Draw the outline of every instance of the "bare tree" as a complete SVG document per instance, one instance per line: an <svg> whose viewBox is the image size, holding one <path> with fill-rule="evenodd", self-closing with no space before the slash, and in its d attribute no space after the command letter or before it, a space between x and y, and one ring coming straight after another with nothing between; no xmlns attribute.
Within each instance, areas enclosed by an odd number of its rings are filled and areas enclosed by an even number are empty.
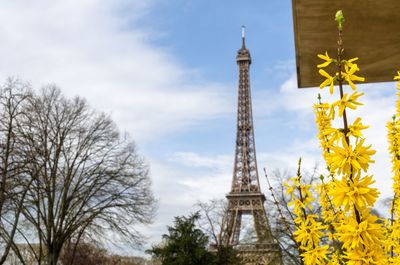
<svg viewBox="0 0 400 265"><path fill-rule="evenodd" d="M226 224L227 200L215 200L215 199L208 202L199 202L195 205L199 209L200 217L198 221L198 225L208 237L210 240L210 249L214 252L215 260L215 264L222 265L237 265L241 264L241 260L239 256L237 251L231 246L226 246L223 239L226 235Z"/></svg>
<svg viewBox="0 0 400 265"><path fill-rule="evenodd" d="M22 157L27 158L24 170L27 178L32 180L32 186L28 190L22 210L25 220L35 232L39 248L35 253L38 264L56 265L65 242L72 239L77 245L83 236L88 236L95 240L99 240L111 235L134 245L140 244L141 239L135 228L135 224L145 224L151 221L154 211L154 201L150 188L150 180L148 166L138 154L134 144L125 136L121 136L112 120L107 115L91 110L85 101L78 97L71 99L65 98L55 86L48 86L36 94L32 93L17 124L19 151ZM19 234L24 235L23 228Z"/></svg>
<svg viewBox="0 0 400 265"><path fill-rule="evenodd" d="M290 173L286 171L282 172L278 170L273 171L271 176L267 175L264 168L265 175L267 179L268 187L272 196L267 198L267 205L271 205L266 211L269 218L273 235L281 247L284 261L284 264L293 265L300 265L304 264L298 252L299 246L293 236L293 233L296 229L296 225L294 221L295 217L292 213L292 209L288 205L290 198L286 191L284 184L286 182L292 177ZM298 171L298 174L302 174L302 181L303 181L309 184L314 184L318 177L317 164L311 172L303 170L302 172ZM314 210L317 214L320 212L320 208L315 204ZM318 200L318 195L314 194L316 199Z"/></svg>
<svg viewBox="0 0 400 265"><path fill-rule="evenodd" d="M227 205L226 200L218 200L214 199L207 202L197 202L195 206L199 209L201 216L198 221L199 226L210 239L212 246L216 246L223 245L222 239L226 231L225 226L226 222L225 221L225 216Z"/></svg>
<svg viewBox="0 0 400 265"><path fill-rule="evenodd" d="M62 251L60 256L60 260L62 265L85 265L89 264L104 265L117 265L118 263L112 260L112 258L106 250L102 248L92 244L83 242L80 242L77 247L68 245L65 246Z"/></svg>
<svg viewBox="0 0 400 265"><path fill-rule="evenodd" d="M27 162L27 158L20 155L19 144L20 136L17 129L19 120L24 114L24 109L30 95L26 85L14 79L10 79L1 87L0 96L0 250L0 264L4 263L10 250L15 248L15 244L14 239L17 232L25 197L32 181L24 173L24 168ZM18 256L18 251L14 250Z"/></svg>

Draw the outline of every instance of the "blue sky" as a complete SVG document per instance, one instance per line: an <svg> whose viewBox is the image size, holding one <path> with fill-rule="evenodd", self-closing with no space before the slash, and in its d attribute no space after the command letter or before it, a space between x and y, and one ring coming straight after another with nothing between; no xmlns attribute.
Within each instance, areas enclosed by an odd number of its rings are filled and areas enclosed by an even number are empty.
<svg viewBox="0 0 400 265"><path fill-rule="evenodd" d="M224 1L159 1L139 23L150 29L163 32L149 39L152 44L165 48L185 67L192 69L196 72L188 77L188 82L201 84L205 81L222 84L228 88L225 92L232 102L235 96L237 69L235 60L236 52L241 45L240 32L241 25L246 25L247 43L253 57L251 77L251 82L253 93L261 93L266 96L266 92L275 90L294 72L294 48L292 28L291 7L290 1L277 1L267 4L263 1L254 1L250 4L243 1L235 1L228 4ZM207 124L206 128L202 125L194 130L189 135L186 131L182 133L178 131L171 137L178 138L180 143L185 142L182 147L190 148L194 144L199 151L211 153L218 152L232 146L233 132L228 139L226 131L234 131L234 116L230 115L222 117L223 123L219 117ZM269 133L277 136L282 133L274 128L260 128L256 133ZM263 112L263 123L267 119L281 120L280 117L274 117ZM276 141L267 141L263 143L277 148L282 142ZM170 143L167 143L167 149L171 148Z"/></svg>
<svg viewBox="0 0 400 265"><path fill-rule="evenodd" d="M154 194L159 200L158 217L150 227L139 228L149 239L149 245L158 242L175 215L188 215L198 200L206 201L213 198L223 198L230 188L232 174L236 121L237 67L234 57L241 44L241 25L246 25L246 42L252 56L251 77L256 144L259 169L266 167L269 173L277 168L283 170L295 168L298 157L302 156L306 169L321 161L312 111L319 89L298 90L295 69L291 0L272 1L150 0L113 1L85 0L58 1L42 0L31 2L18 0L0 2L0 79L15 75L37 87L54 82L69 96L82 95L95 109L111 114L120 129L130 134L151 166ZM366 106L357 111L371 127L367 134L368 140L378 151L371 172L377 175L377 185L385 198L390 192L390 169L386 152L385 123L394 112L395 91L393 83L362 85L361 90L367 92L363 100ZM262 190L267 191L262 177ZM322 91L323 97L328 98L326 91Z"/></svg>

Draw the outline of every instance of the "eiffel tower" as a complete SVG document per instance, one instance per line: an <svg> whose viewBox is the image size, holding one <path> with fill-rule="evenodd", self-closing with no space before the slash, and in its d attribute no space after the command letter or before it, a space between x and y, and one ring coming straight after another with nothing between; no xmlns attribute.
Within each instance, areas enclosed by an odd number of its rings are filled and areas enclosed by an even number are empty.
<svg viewBox="0 0 400 265"><path fill-rule="evenodd" d="M225 221L225 229L223 239L223 244L235 247L239 252L245 265L282 265L281 249L272 236L270 227L264 207L265 195L260 191L260 187L257 166L252 113L252 108L249 75L249 70L251 62L251 58L249 50L245 47L245 34L244 27L242 27L242 46L237 53L236 59L239 69L238 102L236 146L235 155L233 177L231 190L227 196L228 204ZM254 228L257 239L255 243L244 245L239 244L239 239L241 230L242 216L249 215L253 217L254 223Z"/></svg>

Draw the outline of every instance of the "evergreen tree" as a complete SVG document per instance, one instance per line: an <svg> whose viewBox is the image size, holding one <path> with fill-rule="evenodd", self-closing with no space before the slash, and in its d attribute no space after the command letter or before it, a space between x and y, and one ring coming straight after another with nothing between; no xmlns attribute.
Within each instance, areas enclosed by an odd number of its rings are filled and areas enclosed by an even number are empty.
<svg viewBox="0 0 400 265"><path fill-rule="evenodd" d="M175 217L174 223L174 227L168 227L168 234L164 234L163 237L164 244L152 248L147 252L154 256L154 258L159 259L163 265L205 265L214 264L214 256L207 250L208 238L203 231L196 227L195 223L200 217L199 212L193 214L188 217Z"/></svg>

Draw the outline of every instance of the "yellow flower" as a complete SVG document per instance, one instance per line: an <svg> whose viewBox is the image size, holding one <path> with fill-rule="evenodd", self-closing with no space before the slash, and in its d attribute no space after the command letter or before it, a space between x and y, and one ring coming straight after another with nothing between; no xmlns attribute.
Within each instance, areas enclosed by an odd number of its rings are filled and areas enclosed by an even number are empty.
<svg viewBox="0 0 400 265"><path fill-rule="evenodd" d="M347 93L343 95L342 99L333 103L333 106L339 108L339 111L338 116L341 117L346 107L354 110L360 105L364 105L356 100L363 95L365 94L363 93L354 92L349 98Z"/></svg>
<svg viewBox="0 0 400 265"><path fill-rule="evenodd" d="M372 188L369 186L376 182L372 178L372 176L367 176L362 178L358 177L354 177L352 181L346 178L342 178L342 180L338 180L334 182L334 187L330 190L329 195L332 196L332 201L337 208L343 206L346 211L350 209L353 205L359 210L361 210L368 206L373 206L379 193L376 188Z"/></svg>
<svg viewBox="0 0 400 265"><path fill-rule="evenodd" d="M329 57L328 53L326 52L325 51L325 55L321 54L316 55L321 59L325 61L325 62L316 66L319 68L327 67L331 62L332 64L333 60L333 59Z"/></svg>
<svg viewBox="0 0 400 265"><path fill-rule="evenodd" d="M396 80L400 81L400 71L397 71L397 74L394 78L394 80Z"/></svg>
<svg viewBox="0 0 400 265"><path fill-rule="evenodd" d="M355 72L360 70L359 69L357 65L358 64L351 64L351 66L347 64L345 64L345 72L343 72L341 73L345 80L349 83L350 87L354 90L356 89L356 87L353 82L354 81L358 81L362 82L365 81L365 78L354 75Z"/></svg>
<svg viewBox="0 0 400 265"><path fill-rule="evenodd" d="M365 217L360 220L359 224L355 218L350 218L347 223L342 225L338 228L339 232L339 237L343 244L343 248L348 250L353 249L357 249L365 247L368 249L372 250L379 244L382 237L383 236L381 226L377 222L378 218L365 212L364 211Z"/></svg>
<svg viewBox="0 0 400 265"><path fill-rule="evenodd" d="M298 216L303 216L303 211L307 210L306 209L306 207L310 209L311 209L311 200L307 198L302 200L298 199L295 199L289 202L288 205L290 207L294 206L293 207L293 213ZM297 219L299 220L295 223L299 223L303 221L301 219Z"/></svg>
<svg viewBox="0 0 400 265"><path fill-rule="evenodd" d="M361 123L361 119L359 116L354 122L353 124L348 127L349 130L347 134L348 137L353 136L357 138L362 136L361 130L363 130L369 128L369 126L366 126Z"/></svg>
<svg viewBox="0 0 400 265"><path fill-rule="evenodd" d="M346 265L385 265L389 264L385 262L385 258L381 252L378 246L374 248L366 248L360 249L360 248L346 252L346 256L345 257L348 261L347 260ZM399 263L395 263L393 264L397 264Z"/></svg>
<svg viewBox="0 0 400 265"><path fill-rule="evenodd" d="M326 264L327 257L328 251L328 246L318 246L313 249L305 252L300 255L302 256L305 265L319 265Z"/></svg>
<svg viewBox="0 0 400 265"><path fill-rule="evenodd" d="M342 129L339 129L331 127L332 128L329 128L325 129L324 133L326 134L329 139L328 143L329 143L330 147L331 145L341 141L343 138L344 134Z"/></svg>
<svg viewBox="0 0 400 265"><path fill-rule="evenodd" d="M293 185L288 184L290 183L284 182L284 186L286 190L286 193L291 196L292 200L294 197L294 192L296 187L297 186Z"/></svg>
<svg viewBox="0 0 400 265"><path fill-rule="evenodd" d="M387 123L388 134L387 134L389 145L389 151L392 155L392 163L396 160L400 159L399 153L400 133L400 125L398 121L399 120L394 119L393 121Z"/></svg>
<svg viewBox="0 0 400 265"><path fill-rule="evenodd" d="M333 95L333 90L334 82L335 78L329 75L325 70L321 69L319 71L320 75L324 76L327 79L319 85L321 89L328 85L330 86L329 90L331 95L332 93Z"/></svg>
<svg viewBox="0 0 400 265"><path fill-rule="evenodd" d="M301 191L303 199L304 198L308 198L308 197L312 198L311 189L311 184L302 184L304 185L300 185L300 187L299 187Z"/></svg>
<svg viewBox="0 0 400 265"><path fill-rule="evenodd" d="M334 253L333 253L330 260L328 261L328 265L339 265L343 264L342 260L341 262L340 253L338 252Z"/></svg>
<svg viewBox="0 0 400 265"><path fill-rule="evenodd" d="M356 57L345 61L345 64L350 67L353 65L353 62L358 60L360 58Z"/></svg>
<svg viewBox="0 0 400 265"><path fill-rule="evenodd" d="M320 239L324 234L322 231L327 228L325 227L327 226L320 224L322 223L315 220L318 217L314 215L308 215L307 218L300 223L295 232L293 232L293 235L298 243L300 243L302 249L311 249L319 245Z"/></svg>
<svg viewBox="0 0 400 265"><path fill-rule="evenodd" d="M351 173L355 173L361 170L367 171L369 164L375 162L371 158L372 155L376 153L376 151L370 149L371 145L367 146L363 146L364 142L364 139L360 140L353 149L352 145L348 145L345 139L343 139L342 142L343 147L337 146L332 146L331 150L334 151L329 154L328 161L331 168L332 173L337 170L337 173L340 174L350 175Z"/></svg>

